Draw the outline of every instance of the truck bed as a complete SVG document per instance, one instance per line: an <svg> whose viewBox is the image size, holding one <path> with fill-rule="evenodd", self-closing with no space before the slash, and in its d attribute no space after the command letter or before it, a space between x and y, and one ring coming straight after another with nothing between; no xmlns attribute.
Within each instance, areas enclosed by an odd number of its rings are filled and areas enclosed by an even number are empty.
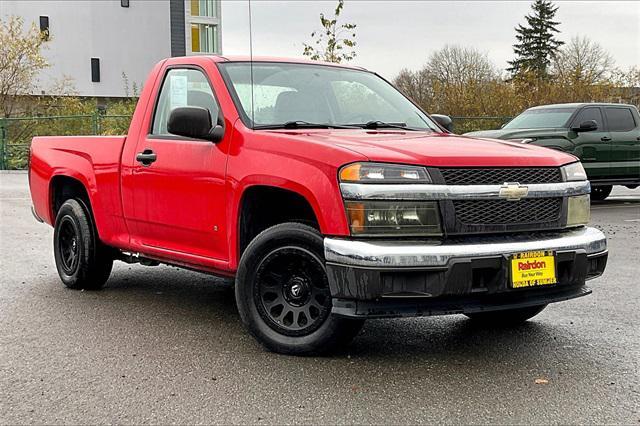
<svg viewBox="0 0 640 426"><path fill-rule="evenodd" d="M34 138L31 146L30 157L29 179L35 214L50 225L55 223L53 212L54 195L53 190L57 179L74 179L82 183L87 190L98 230L115 230L114 235L99 235L102 240L117 244L122 235L126 235L120 195L120 159L126 136L46 136Z"/></svg>

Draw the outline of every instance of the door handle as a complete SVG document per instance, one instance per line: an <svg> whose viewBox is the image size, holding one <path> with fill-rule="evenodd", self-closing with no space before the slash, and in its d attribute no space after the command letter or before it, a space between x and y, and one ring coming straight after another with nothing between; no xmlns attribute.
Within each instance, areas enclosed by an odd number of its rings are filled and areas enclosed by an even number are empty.
<svg viewBox="0 0 640 426"><path fill-rule="evenodd" d="M601 142L602 141L606 142L611 141L611 138L606 136L605 136L601 138Z"/></svg>
<svg viewBox="0 0 640 426"><path fill-rule="evenodd" d="M148 166L155 162L157 158L157 155L150 149L146 149L142 152L137 154L136 156L136 160L145 166Z"/></svg>

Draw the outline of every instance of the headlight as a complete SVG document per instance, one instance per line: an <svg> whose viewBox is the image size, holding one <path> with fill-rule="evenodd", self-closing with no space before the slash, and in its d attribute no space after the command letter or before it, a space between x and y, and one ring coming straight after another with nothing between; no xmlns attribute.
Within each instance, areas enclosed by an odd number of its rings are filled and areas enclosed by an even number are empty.
<svg viewBox="0 0 640 426"><path fill-rule="evenodd" d="M530 138L516 138L512 139L507 139L507 141L519 143L529 143L534 141L536 139Z"/></svg>
<svg viewBox="0 0 640 426"><path fill-rule="evenodd" d="M580 196L576 196L568 197L568 203L567 226L571 226L586 225L590 219L590 195L582 195Z"/></svg>
<svg viewBox="0 0 640 426"><path fill-rule="evenodd" d="M381 235L390 236L437 236L442 235L437 202L376 201L345 201L348 220L352 235L357 236L377 236Z"/></svg>
<svg viewBox="0 0 640 426"><path fill-rule="evenodd" d="M427 171L424 167L405 165L363 162L350 164L342 168L339 173L340 181L345 182L376 183L399 183L403 184L410 183L431 183L430 177Z"/></svg>
<svg viewBox="0 0 640 426"><path fill-rule="evenodd" d="M576 162L564 166L561 168L563 176L565 181L578 181L587 180L587 175L584 168L580 162Z"/></svg>

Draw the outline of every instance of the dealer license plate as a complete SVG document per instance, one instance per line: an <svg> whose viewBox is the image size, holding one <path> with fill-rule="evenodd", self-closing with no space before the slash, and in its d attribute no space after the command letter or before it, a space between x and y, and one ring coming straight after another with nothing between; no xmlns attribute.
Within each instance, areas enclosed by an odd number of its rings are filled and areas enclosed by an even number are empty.
<svg viewBox="0 0 640 426"><path fill-rule="evenodd" d="M555 254L551 251L533 251L531 252L516 253L511 256L511 282L512 288L521 288L555 284L557 283L555 263Z"/></svg>

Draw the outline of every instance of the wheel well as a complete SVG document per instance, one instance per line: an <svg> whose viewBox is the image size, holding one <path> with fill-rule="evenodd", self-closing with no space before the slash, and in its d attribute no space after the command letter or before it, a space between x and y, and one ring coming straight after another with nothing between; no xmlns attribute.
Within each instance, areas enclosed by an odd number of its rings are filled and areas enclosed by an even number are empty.
<svg viewBox="0 0 640 426"><path fill-rule="evenodd" d="M74 198L81 199L91 211L91 206L88 194L83 184L76 179L65 176L54 176L51 182L51 198L52 220L54 221L60 208L65 201Z"/></svg>
<svg viewBox="0 0 640 426"><path fill-rule="evenodd" d="M254 186L244 192L240 206L239 235L239 256L241 256L247 246L259 233L272 226L286 222L294 222L306 224L319 230L318 221L310 204L303 196L295 192L275 187L263 186Z"/></svg>

